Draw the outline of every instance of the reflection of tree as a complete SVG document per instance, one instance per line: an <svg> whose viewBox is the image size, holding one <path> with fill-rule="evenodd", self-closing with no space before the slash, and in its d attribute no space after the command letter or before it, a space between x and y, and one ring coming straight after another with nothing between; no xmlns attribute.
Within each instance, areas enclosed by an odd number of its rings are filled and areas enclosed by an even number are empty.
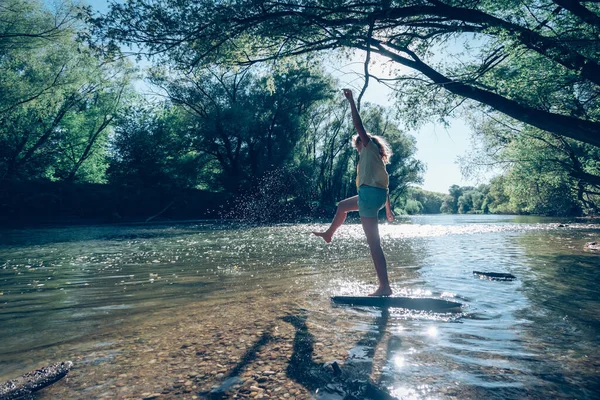
<svg viewBox="0 0 600 400"><path fill-rule="evenodd" d="M544 360L544 364L535 363L532 367L535 374L550 385L560 385L558 392L570 386L564 382L576 380L582 383L567 396L586 398L586 393L597 393L600 388L597 371L597 363L600 358L600 352L596 345L600 328L600 321L598 317L599 295L598 282L600 278L600 270L598 266L598 254L585 254L582 247L585 241L584 232L570 231L565 229L555 233L539 232L524 235L518 239L518 245L523 248L528 259L527 268L518 275L522 283L522 294L527 297L527 306L516 312L516 318L530 322L522 325L522 338L528 345L528 349ZM545 354L553 354L553 358L547 358Z"/></svg>
<svg viewBox="0 0 600 400"><path fill-rule="evenodd" d="M561 321L559 329L588 331L595 336L600 326L597 315L597 308L589 306L598 303L598 296L599 292L597 283L600 276L600 271L598 267L598 256L594 254L583 253L583 240L579 243L571 240L573 234L566 231L562 234L542 235L538 233L525 236L519 240L528 255L534 258L528 263L531 270L520 275L524 288L523 293L528 299L532 306L522 310L527 316L537 322L531 328L536 328ZM577 243L576 250L567 250L567 243ZM556 332L541 330L542 337L549 335L554 336ZM572 337L562 336L571 345Z"/></svg>

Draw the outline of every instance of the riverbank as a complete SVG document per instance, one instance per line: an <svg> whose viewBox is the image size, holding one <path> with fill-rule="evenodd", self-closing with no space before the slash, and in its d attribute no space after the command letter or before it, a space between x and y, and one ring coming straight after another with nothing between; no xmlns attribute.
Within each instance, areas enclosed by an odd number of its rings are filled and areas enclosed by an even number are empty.
<svg viewBox="0 0 600 400"><path fill-rule="evenodd" d="M120 186L105 184L85 184L43 181L0 181L0 226L9 227L58 226L76 225L154 223L211 220L243 220L249 222L267 223L276 222L308 222L318 220L329 220L335 214L335 204L328 207L312 206L302 199L289 200L280 198L280 193L262 193L258 195L237 196L222 192L212 192L193 189L177 189L159 186L150 188L131 186ZM579 222L598 223L600 216L573 217L564 217ZM473 213L467 215L482 215Z"/></svg>
<svg viewBox="0 0 600 400"><path fill-rule="evenodd" d="M0 224L7 226L25 226L51 224L56 225L71 225L106 223L130 223L169 220L186 220L217 219L227 215L231 211L230 196L224 193L216 193L191 189L175 189L167 187L158 187L148 188L128 186L119 186L104 184L82 184L42 181L29 182L15 181L2 181L0 193Z"/></svg>

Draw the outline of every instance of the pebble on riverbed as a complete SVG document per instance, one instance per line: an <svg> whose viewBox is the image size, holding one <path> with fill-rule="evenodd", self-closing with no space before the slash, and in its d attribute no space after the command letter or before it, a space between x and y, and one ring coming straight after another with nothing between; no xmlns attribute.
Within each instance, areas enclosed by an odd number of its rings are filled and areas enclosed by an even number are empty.
<svg viewBox="0 0 600 400"><path fill-rule="evenodd" d="M586 250L594 252L600 252L600 242L598 241L592 241L594 242L589 242L584 245L584 250Z"/></svg>
<svg viewBox="0 0 600 400"><path fill-rule="evenodd" d="M135 327L135 331L111 332L111 336L118 336L123 339L103 352L115 356L102 358L99 362L77 363L67 383L47 389L43 398L180 399L203 399L212 391L212 396L220 394L225 398L248 399L312 399L313 395L308 389L288 376L287 368L295 350L296 328L282 319L286 315L295 315L301 312L296 305L285 304L284 300L262 299L241 304L219 301L196 304L188 309L158 313L150 320L145 320ZM335 360L343 368L343 361L348 355L348 351L360 337L360 332L335 325L348 323L341 318L323 314L328 320L313 324L310 319L305 322L313 340L313 353L309 355L316 366ZM329 372L333 378L333 370L329 367Z"/></svg>

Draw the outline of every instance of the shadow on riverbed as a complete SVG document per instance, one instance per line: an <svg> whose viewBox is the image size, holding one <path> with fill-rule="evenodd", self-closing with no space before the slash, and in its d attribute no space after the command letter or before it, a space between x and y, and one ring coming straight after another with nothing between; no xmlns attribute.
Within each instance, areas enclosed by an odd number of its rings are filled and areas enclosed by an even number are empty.
<svg viewBox="0 0 600 400"><path fill-rule="evenodd" d="M336 361L324 363L316 363L312 358L316 339L310 332L306 324L306 317L302 313L280 317L281 320L290 324L296 329L293 345L293 353L288 364L286 371L287 376L305 387L318 399L368 399L379 400L396 399L371 381L370 376L373 370L373 360L377 346L382 340L389 318L389 313L388 309L382 309L381 315L375 318L373 328L362 337L349 352L348 358L341 368ZM233 386L242 382L238 377L245 367L252 363L260 349L274 339L270 328L261 337L242 357L220 386L207 393L199 393L209 399L220 399L228 397L228 391ZM397 338L391 338L387 350L386 358L390 358L390 349L398 347Z"/></svg>
<svg viewBox="0 0 600 400"><path fill-rule="evenodd" d="M287 375L314 393L316 398L333 399L392 399L394 398L370 381L370 376L373 370L373 358L377 347L384 335L385 328L389 320L389 313L388 309L382 309L381 315L375 319L374 330L369 331L355 345L349 352L349 357L341 368L336 368L337 364L325 364L315 363L312 359L313 346L315 341L314 337L309 331L306 325L306 317L297 315L281 318L286 322L292 324L296 330L294 341L294 351L287 369Z"/></svg>

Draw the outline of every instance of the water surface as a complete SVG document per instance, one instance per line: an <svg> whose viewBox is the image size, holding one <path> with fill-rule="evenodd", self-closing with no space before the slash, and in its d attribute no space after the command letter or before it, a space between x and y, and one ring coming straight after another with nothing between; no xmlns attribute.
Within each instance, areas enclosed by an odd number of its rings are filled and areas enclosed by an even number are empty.
<svg viewBox="0 0 600 400"><path fill-rule="evenodd" d="M600 288L600 255L584 251L584 243L600 239L600 226L580 223L562 224L551 219L502 216L419 216L381 225L381 236L395 295L443 297L464 304L463 313L449 315L331 306L330 295L363 295L375 289L375 276L361 226L351 221L341 228L329 246L309 233L326 224L307 224L254 227L239 224L203 222L172 224L56 227L0 230L0 382L55 361L71 359L76 363L68 384L61 382L40 393L40 398L108 398L157 392L167 397L197 396L239 378L264 384L260 395L276 397L277 386L298 398L336 398L365 389L355 382L370 382L375 390L384 389L398 399L461 398L600 398ZM505 283L474 278L472 270L513 273L519 279ZM345 375L335 378L327 367L333 361L339 362ZM143 368L149 364L165 362L165 371ZM209 371L204 363L222 365ZM195 372L177 372L182 365ZM267 365L274 369L261 379Z"/></svg>

